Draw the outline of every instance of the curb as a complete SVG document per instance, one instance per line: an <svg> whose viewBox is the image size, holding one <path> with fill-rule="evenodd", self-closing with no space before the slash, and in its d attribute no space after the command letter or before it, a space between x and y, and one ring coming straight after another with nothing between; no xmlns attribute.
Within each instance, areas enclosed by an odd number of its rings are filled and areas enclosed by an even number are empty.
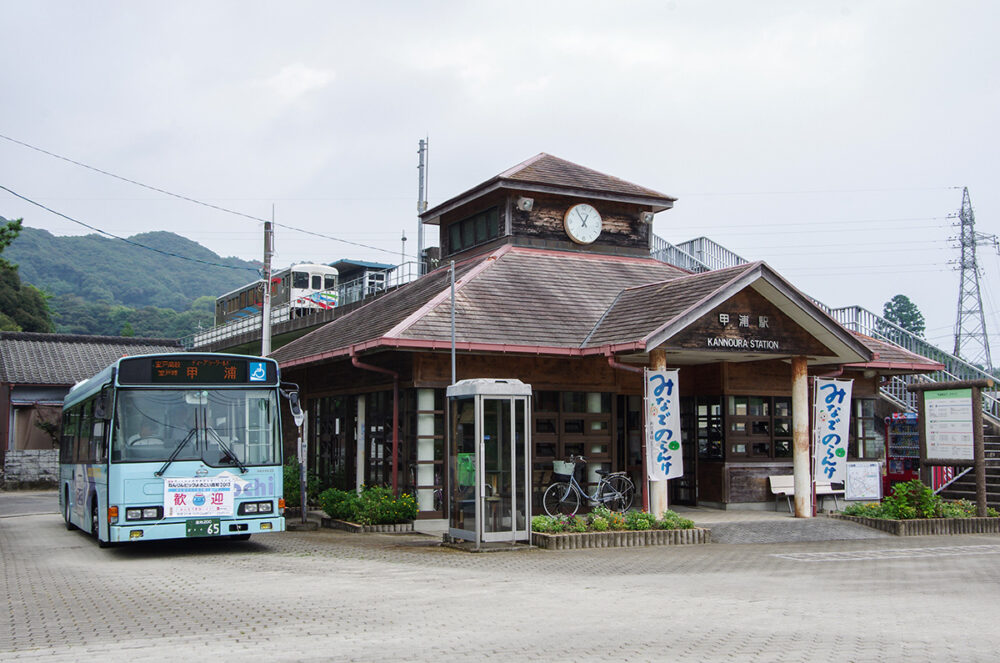
<svg viewBox="0 0 1000 663"><path fill-rule="evenodd" d="M365 525L329 518L322 518L321 523L322 527L330 529L335 529L355 533L414 533L413 522L404 523L377 525Z"/></svg>
<svg viewBox="0 0 1000 663"><path fill-rule="evenodd" d="M991 517L914 519L910 520L897 520L879 519L836 514L829 517L854 522L898 536L943 535L968 534L993 534L1000 533L1000 518Z"/></svg>
<svg viewBox="0 0 1000 663"><path fill-rule="evenodd" d="M531 532L532 544L540 548L551 550L594 548L636 547L641 546L706 544L711 542L711 534L709 529L701 528L682 530L657 530L569 533L552 534Z"/></svg>

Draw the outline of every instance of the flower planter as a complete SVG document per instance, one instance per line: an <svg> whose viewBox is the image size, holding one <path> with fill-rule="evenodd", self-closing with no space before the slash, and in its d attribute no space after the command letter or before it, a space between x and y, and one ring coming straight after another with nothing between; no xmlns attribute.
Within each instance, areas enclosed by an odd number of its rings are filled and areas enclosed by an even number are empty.
<svg viewBox="0 0 1000 663"><path fill-rule="evenodd" d="M710 542L710 530L702 528L681 530L664 530L620 531L552 534L536 532L531 533L532 544L538 547L553 550L628 547L664 545L704 544Z"/></svg>
<svg viewBox="0 0 1000 663"><path fill-rule="evenodd" d="M837 514L832 517L854 522L899 536L907 536L1000 533L1000 518L992 517L918 519L906 520L900 520L880 519Z"/></svg>
<svg viewBox="0 0 1000 663"><path fill-rule="evenodd" d="M399 533L414 532L413 522L392 524L374 525L365 525L329 518L322 518L321 523L324 528L336 529L354 533Z"/></svg>

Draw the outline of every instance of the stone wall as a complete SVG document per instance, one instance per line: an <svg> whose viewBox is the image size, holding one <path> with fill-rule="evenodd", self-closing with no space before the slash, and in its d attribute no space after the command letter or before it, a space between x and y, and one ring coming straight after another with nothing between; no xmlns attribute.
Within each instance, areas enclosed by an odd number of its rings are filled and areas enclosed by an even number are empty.
<svg viewBox="0 0 1000 663"><path fill-rule="evenodd" d="M6 489L31 488L53 488L57 486L59 470L58 466L59 454L59 449L46 449L44 450L8 450L5 455L2 480L0 484Z"/></svg>

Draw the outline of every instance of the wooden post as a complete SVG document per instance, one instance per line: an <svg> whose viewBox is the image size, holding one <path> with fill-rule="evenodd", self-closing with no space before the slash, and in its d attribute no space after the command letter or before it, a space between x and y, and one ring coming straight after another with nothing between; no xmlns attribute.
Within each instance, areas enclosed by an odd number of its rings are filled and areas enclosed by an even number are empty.
<svg viewBox="0 0 1000 663"><path fill-rule="evenodd" d="M974 452L977 504L977 517L987 517L987 512L986 462L985 453L983 419L981 389L980 385L972 385L972 405Z"/></svg>
<svg viewBox="0 0 1000 663"><path fill-rule="evenodd" d="M793 465L795 517L802 518L812 517L812 491L810 471L811 460L810 456L809 405L807 367L807 357L793 357L792 362L792 400L793 422Z"/></svg>
<svg viewBox="0 0 1000 663"><path fill-rule="evenodd" d="M646 481L649 488L649 512L659 517L668 509L667 488L667 480L663 481ZM661 370L666 369L666 355L664 349L655 349L650 352L650 368L653 370ZM647 461L644 457L644 466Z"/></svg>

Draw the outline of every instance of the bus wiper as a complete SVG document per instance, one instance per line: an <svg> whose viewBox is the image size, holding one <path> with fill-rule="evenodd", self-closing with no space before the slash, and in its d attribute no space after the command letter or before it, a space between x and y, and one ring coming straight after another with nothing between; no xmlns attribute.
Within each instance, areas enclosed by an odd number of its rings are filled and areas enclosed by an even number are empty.
<svg viewBox="0 0 1000 663"><path fill-rule="evenodd" d="M216 431L211 427L207 427L207 431L214 437L219 447L227 454L223 458L227 457L238 466L242 473L246 473L248 470L233 451L222 439Z"/></svg>
<svg viewBox="0 0 1000 663"><path fill-rule="evenodd" d="M177 457L182 449L197 431L197 428L192 428L186 437L181 441L168 458L162 467L158 471L153 474L156 476L161 476Z"/></svg>

